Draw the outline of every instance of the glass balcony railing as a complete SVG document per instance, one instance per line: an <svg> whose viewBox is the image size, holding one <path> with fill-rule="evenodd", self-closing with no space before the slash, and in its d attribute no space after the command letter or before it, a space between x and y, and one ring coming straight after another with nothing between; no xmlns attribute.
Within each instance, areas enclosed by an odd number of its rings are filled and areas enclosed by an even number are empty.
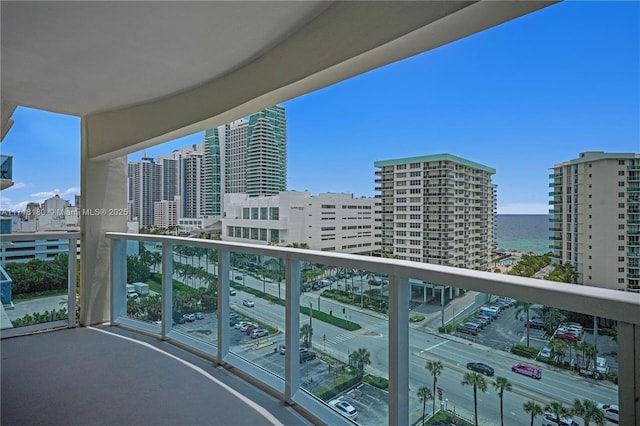
<svg viewBox="0 0 640 426"><path fill-rule="evenodd" d="M0 189L5 189L11 187L13 184L12 163L13 157L6 155L0 155Z"/></svg>
<svg viewBox="0 0 640 426"><path fill-rule="evenodd" d="M52 232L48 233L25 233L3 234L0 244L1 255L0 276L2 310L0 314L1 334L3 338L34 331L60 327L74 327L76 323L77 292L76 288L77 254L77 242L80 236L78 232Z"/></svg>
<svg viewBox="0 0 640 426"><path fill-rule="evenodd" d="M420 424L422 417L450 418L482 424L500 424L500 401L481 398L474 404L473 382L493 393L494 383L510 383L511 392L505 392L504 405L510 425L529 425L531 420L523 405L556 402L569 408L576 399L620 405L622 416L633 407L633 377L638 377L632 358L617 355L634 350L633 329L637 329L640 298L629 298L630 293L436 265L270 246L259 246L193 239L187 246L184 239L159 236L108 233L112 243L112 323L149 332L235 367L276 392L284 401L297 404L324 423L334 424L341 419L334 406L340 402L351 411L351 421L365 425ZM528 377L529 373L541 374L541 381ZM146 271L147 277L129 275ZM150 292L137 292L147 284ZM600 380L607 386L593 386ZM131 290L139 294L126 297Z"/></svg>

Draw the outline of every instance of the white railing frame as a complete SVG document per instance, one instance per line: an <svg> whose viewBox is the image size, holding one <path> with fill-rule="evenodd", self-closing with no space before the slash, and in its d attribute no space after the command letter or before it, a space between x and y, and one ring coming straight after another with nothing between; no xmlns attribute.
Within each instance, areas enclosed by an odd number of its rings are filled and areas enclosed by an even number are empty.
<svg viewBox="0 0 640 426"><path fill-rule="evenodd" d="M281 258L285 260L287 301L285 322L286 326L285 388L280 397L287 403L299 403L311 413L323 413L318 407L304 406L308 398L301 397L298 386L298 361L293 350L299 343L299 295L300 261L368 271L389 275L389 379L389 424L408 424L408 321L405 317L408 309L409 278L459 288L493 294L618 321L618 340L620 345L619 370L618 394L621 411L621 424L640 424L640 404L637 399L640 394L640 294L579 285L458 268L392 259L273 246L144 234L106 233L115 245L122 240L148 241L174 245L183 245L219 250L219 277L218 306L227 308L218 310L218 320L228 319L228 300L229 282L229 253L238 252ZM227 327L218 327L219 335L218 361L222 362L229 357ZM120 250L112 259L112 271L121 272L118 263L126 265L126 259ZM171 271L163 269L163 280L171 280ZM163 316L163 328L171 319ZM163 263L170 252L163 251ZM326 410L326 415L331 416L331 410ZM118 317L112 321L118 323Z"/></svg>
<svg viewBox="0 0 640 426"><path fill-rule="evenodd" d="M1 335L2 338L31 333L55 327L66 326L70 328L76 327L76 285L77 263L77 243L80 236L80 232L50 232L22 233L2 234L1 238L3 242L37 241L40 240L68 240L68 258L67 295L68 299L67 303L68 319L65 321L56 321L33 325L34 326L22 327L2 330Z"/></svg>

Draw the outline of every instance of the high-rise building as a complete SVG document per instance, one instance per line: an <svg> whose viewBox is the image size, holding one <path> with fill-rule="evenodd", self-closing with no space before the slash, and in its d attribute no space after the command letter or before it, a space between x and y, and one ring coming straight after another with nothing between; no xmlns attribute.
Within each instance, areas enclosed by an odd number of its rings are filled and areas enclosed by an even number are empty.
<svg viewBox="0 0 640 426"><path fill-rule="evenodd" d="M161 167L152 158L148 158L143 152L142 158L137 162L128 162L128 198L132 203L132 210L131 217L138 222L142 226L153 226L154 222L154 203L160 201L160 185Z"/></svg>
<svg viewBox="0 0 640 426"><path fill-rule="evenodd" d="M223 210L224 194L237 193L245 193L252 197L264 195L274 195L286 190L286 153L287 127L284 106L273 106L252 115L217 128L206 130L204 138L205 190L205 211L210 215L221 215Z"/></svg>
<svg viewBox="0 0 640 426"><path fill-rule="evenodd" d="M473 269L486 270L495 247L496 186L490 181L495 169L449 154L424 156L380 161L375 162L379 196L382 206L382 255L413 261Z"/></svg>
<svg viewBox="0 0 640 426"><path fill-rule="evenodd" d="M181 217L188 218L199 218L205 214L204 197L205 188L203 179L204 173L204 162L202 145L194 145L192 150L185 153L182 157L181 163L182 169L181 168L182 202L183 208Z"/></svg>
<svg viewBox="0 0 640 426"><path fill-rule="evenodd" d="M578 275L578 282L587 285L640 292L640 153L581 152L578 158L554 165L549 186L554 189L550 194L550 222L552 258L555 263L570 263Z"/></svg>

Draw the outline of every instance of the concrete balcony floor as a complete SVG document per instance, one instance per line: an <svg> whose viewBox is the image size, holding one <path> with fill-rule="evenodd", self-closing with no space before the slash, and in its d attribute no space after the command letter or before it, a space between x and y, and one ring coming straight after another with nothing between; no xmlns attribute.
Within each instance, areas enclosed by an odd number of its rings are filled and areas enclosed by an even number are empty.
<svg viewBox="0 0 640 426"><path fill-rule="evenodd" d="M292 408L221 367L168 343L114 327L62 329L61 330L11 338L2 340L1 389L1 424L6 425L258 425L301 425L312 424Z"/></svg>

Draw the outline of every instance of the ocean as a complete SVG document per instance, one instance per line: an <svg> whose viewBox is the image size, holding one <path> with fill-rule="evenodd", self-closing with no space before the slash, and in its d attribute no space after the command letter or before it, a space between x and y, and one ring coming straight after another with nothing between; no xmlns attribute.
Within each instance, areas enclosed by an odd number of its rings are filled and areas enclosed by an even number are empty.
<svg viewBox="0 0 640 426"><path fill-rule="evenodd" d="M525 253L532 252L536 254L543 254L552 250L548 247L550 244L549 215L497 215L497 242L499 250L514 251L519 251Z"/></svg>

